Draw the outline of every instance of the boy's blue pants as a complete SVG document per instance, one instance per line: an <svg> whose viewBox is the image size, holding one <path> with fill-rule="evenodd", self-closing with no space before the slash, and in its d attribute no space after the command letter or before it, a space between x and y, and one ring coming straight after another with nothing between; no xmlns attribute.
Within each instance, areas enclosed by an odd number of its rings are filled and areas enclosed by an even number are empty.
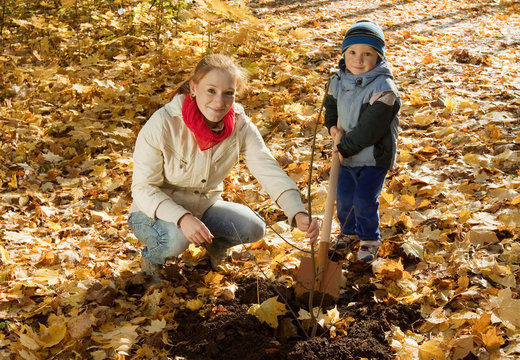
<svg viewBox="0 0 520 360"><path fill-rule="evenodd" d="M379 240L380 236L379 223L379 202L378 197L382 190L386 176L387 170L382 168L373 166L357 167L350 167L341 165L339 171L336 206L342 234L351 235L357 235L360 240Z"/></svg>

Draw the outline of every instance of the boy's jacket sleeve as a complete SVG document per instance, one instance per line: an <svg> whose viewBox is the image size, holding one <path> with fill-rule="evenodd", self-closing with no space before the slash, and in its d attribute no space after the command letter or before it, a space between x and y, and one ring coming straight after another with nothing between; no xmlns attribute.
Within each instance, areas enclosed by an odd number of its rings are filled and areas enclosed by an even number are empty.
<svg viewBox="0 0 520 360"><path fill-rule="evenodd" d="M383 136L388 133L391 123L394 118L396 113L399 109L399 104L395 101L396 97L391 93L385 93L383 98L374 102L366 107L362 112L358 123L353 129L345 134L338 145L338 151L345 157L349 157L356 154L366 147L376 144Z"/></svg>

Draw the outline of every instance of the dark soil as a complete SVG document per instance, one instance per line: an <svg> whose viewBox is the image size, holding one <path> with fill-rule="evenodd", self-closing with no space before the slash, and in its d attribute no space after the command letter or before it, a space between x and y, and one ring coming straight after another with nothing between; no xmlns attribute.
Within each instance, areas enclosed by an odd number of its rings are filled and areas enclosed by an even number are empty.
<svg viewBox="0 0 520 360"><path fill-rule="evenodd" d="M310 338L298 327L294 316L289 311L285 316L285 320L279 317L280 323L291 323L297 331L291 332L276 330L261 322L254 316L248 315L247 311L251 305L258 303L258 295L261 302L273 296L279 296L279 301L287 303L296 315L300 308L308 308L295 299L293 289L254 278L245 278L238 284L239 288L233 301L215 304L215 310L202 315L198 312L185 311L176 313L178 328L170 333L170 343L175 344L169 354L191 360L206 359L237 359L250 360L273 359L321 360L326 359L391 359L395 357L385 338L385 332L390 330L391 325L397 325L404 331L413 327L420 318L416 307L397 304L391 306L374 302L375 285L363 285L344 290L336 304L342 318L354 318L347 330L347 334L333 337L329 332L321 328L318 329L317 336Z"/></svg>

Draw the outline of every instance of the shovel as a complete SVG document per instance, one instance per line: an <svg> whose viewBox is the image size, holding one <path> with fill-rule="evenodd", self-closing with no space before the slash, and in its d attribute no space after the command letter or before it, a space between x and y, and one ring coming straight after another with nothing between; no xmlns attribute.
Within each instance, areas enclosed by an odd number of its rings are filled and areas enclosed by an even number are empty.
<svg viewBox="0 0 520 360"><path fill-rule="evenodd" d="M329 303L327 296L335 302L339 299L341 280L341 265L328 259L328 252L330 245L330 235L334 209L339 168L339 160L337 154L334 153L331 168L322 229L316 259L309 257L303 257L301 260L299 271L296 277L297 281L295 288L295 294L297 298L304 298L308 297L311 291L315 291L314 299L319 300L325 295L324 303Z"/></svg>
<svg viewBox="0 0 520 360"><path fill-rule="evenodd" d="M335 203L338 177L340 163L337 153L333 153L332 162L329 179L322 230L316 260L311 257L303 257L301 260L299 271L296 277L295 296L300 299L304 299L309 297L312 290L314 292L313 297L317 302L325 305L331 303L336 303L339 297L341 281L341 265L328 259L328 252L330 245L330 235Z"/></svg>

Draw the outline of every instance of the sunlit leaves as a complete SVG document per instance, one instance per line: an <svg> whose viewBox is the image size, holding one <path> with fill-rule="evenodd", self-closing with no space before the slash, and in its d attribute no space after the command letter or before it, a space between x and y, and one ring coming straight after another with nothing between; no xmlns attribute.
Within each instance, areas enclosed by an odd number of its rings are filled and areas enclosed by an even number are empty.
<svg viewBox="0 0 520 360"><path fill-rule="evenodd" d="M273 297L266 300L260 304L253 305L249 308L248 313L254 315L261 321L266 323L273 328L277 329L278 325L278 316L283 315L287 312L286 305L278 301L278 297Z"/></svg>
<svg viewBox="0 0 520 360"><path fill-rule="evenodd" d="M253 3L219 1L193 6L176 34L167 25L158 44L154 33L155 15L148 2L128 1L122 9L122 1L91 3L73 0L17 2L28 8L18 19L10 12L3 33L0 122L0 297L1 309L0 357L45 358L52 352L86 343L93 359L130 356L158 358L147 341L150 335L167 344L167 330L175 327L176 308L205 314L212 299L234 300L237 285L231 279L263 269L267 277L290 285L301 254L271 233L255 244L233 249L227 273L199 272L197 267L208 262L205 250L192 245L181 257L187 268L170 270L177 279L163 289L152 289L130 300L127 291L145 281L138 275L140 245L127 226L126 216L131 200L131 148L140 127L186 77L199 57L210 51L230 53L252 74L250 86L240 99L284 170L296 181L306 199L310 154L310 137L326 81L337 65L341 36L354 19L343 16L345 9L332 2L293 8L288 13L282 4ZM516 356L520 353L518 286L520 209L518 97L519 91L518 49L517 4L502 0L496 3L408 1L389 7L374 2L373 16L381 21L388 43L387 51L403 101L397 163L381 195L382 258L374 266L371 278L378 288L377 301L420 305L426 324L415 332L392 329L391 344L401 359L427 359ZM308 245L300 232L292 231L274 204L240 164L226 183L225 197L239 203L242 197L285 237L304 249ZM330 136L320 125L311 186L311 204L314 216L322 217L330 163ZM277 329L288 337L296 333L286 313ZM351 321L331 314L339 337ZM275 325L281 306L274 303L264 320ZM195 273L200 281L191 284L182 276ZM317 316L325 324L328 314Z"/></svg>

